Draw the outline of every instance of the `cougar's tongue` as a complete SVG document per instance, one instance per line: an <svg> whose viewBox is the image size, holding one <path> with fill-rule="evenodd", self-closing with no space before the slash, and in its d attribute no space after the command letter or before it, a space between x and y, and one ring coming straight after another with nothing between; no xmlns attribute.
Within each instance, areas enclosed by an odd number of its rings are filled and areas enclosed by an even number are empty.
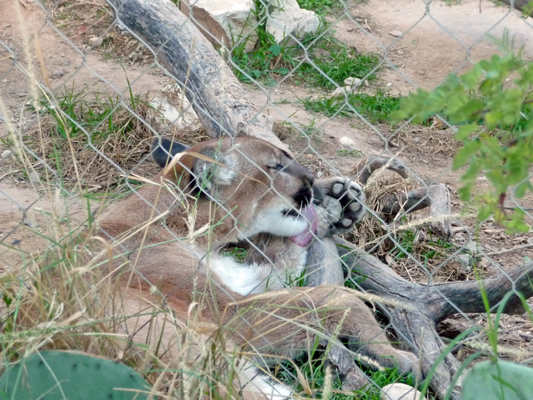
<svg viewBox="0 0 533 400"><path fill-rule="evenodd" d="M317 222L317 213L315 208L311 205L304 208L300 211L300 215L306 219L309 223L306 229L302 233L289 237L290 240L302 247L308 246L313 237L313 234L316 233L318 225Z"/></svg>

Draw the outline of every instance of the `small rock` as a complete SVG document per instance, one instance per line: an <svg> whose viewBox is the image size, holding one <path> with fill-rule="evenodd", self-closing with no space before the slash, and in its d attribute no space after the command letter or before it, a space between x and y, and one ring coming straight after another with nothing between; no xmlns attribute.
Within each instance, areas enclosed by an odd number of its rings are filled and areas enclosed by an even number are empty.
<svg viewBox="0 0 533 400"><path fill-rule="evenodd" d="M456 256L459 260L463 266L466 272L470 272L471 270L472 265L473 261L469 254L460 254Z"/></svg>
<svg viewBox="0 0 533 400"><path fill-rule="evenodd" d="M247 53L253 51L256 42L258 38L255 28L258 23L255 12L255 4L253 0L184 0L179 2L181 10L186 16L194 15L192 20L201 30L206 38L217 47L222 43L230 49L237 45L244 45L244 49ZM267 3L269 10L268 16L272 16L274 1L272 5ZM129 34L125 27L118 25L119 29ZM267 21L272 17L268 17Z"/></svg>
<svg viewBox="0 0 533 400"><path fill-rule="evenodd" d="M416 144L417 143L420 141L420 138L416 137L414 137L413 140Z"/></svg>
<svg viewBox="0 0 533 400"><path fill-rule="evenodd" d="M344 136L339 139L340 144L350 148L355 148L357 147L355 141L348 137Z"/></svg>
<svg viewBox="0 0 533 400"><path fill-rule="evenodd" d="M386 87L391 87L392 86L392 82L391 84L390 82L386 84Z"/></svg>
<svg viewBox="0 0 533 400"><path fill-rule="evenodd" d="M315 12L309 10L301 9L296 0L283 0L281 1L269 2L269 10L265 30L273 36L277 43L281 43L285 42L292 46L294 40L290 37L298 38L302 38L308 34L317 32L321 24L320 19Z"/></svg>
<svg viewBox="0 0 533 400"><path fill-rule="evenodd" d="M389 36L390 35L394 37L403 37L403 32L399 31L395 31L397 30L389 32Z"/></svg>
<svg viewBox="0 0 533 400"><path fill-rule="evenodd" d="M354 86L356 87L361 86L362 82L362 80L358 78L353 77L349 77L344 80L344 84L348 87L352 87Z"/></svg>
<svg viewBox="0 0 533 400"><path fill-rule="evenodd" d="M66 59L62 60L60 64L65 67L69 66L70 65L70 61Z"/></svg>
<svg viewBox="0 0 533 400"><path fill-rule="evenodd" d="M321 178L323 177L323 173L320 171L319 170L316 174L316 177L320 179Z"/></svg>
<svg viewBox="0 0 533 400"><path fill-rule="evenodd" d="M458 320L453 318L448 318L438 323L437 327L437 331L440 336L442 336L453 339L470 328L470 324L466 321L462 319Z"/></svg>
<svg viewBox="0 0 533 400"><path fill-rule="evenodd" d="M6 150L2 152L1 157L2 159L6 159L10 158L13 154L11 150Z"/></svg>
<svg viewBox="0 0 533 400"><path fill-rule="evenodd" d="M101 37L93 37L88 39L88 42L90 46L97 47L101 46L103 42L103 38Z"/></svg>
<svg viewBox="0 0 533 400"><path fill-rule="evenodd" d="M57 79L65 75L66 74L66 70L62 68L59 68L50 74L50 79Z"/></svg>
<svg viewBox="0 0 533 400"><path fill-rule="evenodd" d="M401 383L395 383L384 386L381 390L381 400L426 400L426 398L422 396L420 392L412 387L408 385Z"/></svg>
<svg viewBox="0 0 533 400"><path fill-rule="evenodd" d="M2 27L4 30L12 26L10 25L12 24L4 24Z"/></svg>
<svg viewBox="0 0 533 400"><path fill-rule="evenodd" d="M330 98L344 97L342 96L347 95L348 95L356 93L358 86L345 86L347 87L338 88L334 90L330 96Z"/></svg>
<svg viewBox="0 0 533 400"><path fill-rule="evenodd" d="M17 96L21 98L23 97L27 97L28 95L29 94L24 92L20 92L16 94L18 95Z"/></svg>
<svg viewBox="0 0 533 400"><path fill-rule="evenodd" d="M462 233L457 233L454 237L455 240L458 241L462 242L466 240L466 236Z"/></svg>
<svg viewBox="0 0 533 400"><path fill-rule="evenodd" d="M32 183L39 183L40 181L40 174L35 171L33 171L29 174L29 178Z"/></svg>

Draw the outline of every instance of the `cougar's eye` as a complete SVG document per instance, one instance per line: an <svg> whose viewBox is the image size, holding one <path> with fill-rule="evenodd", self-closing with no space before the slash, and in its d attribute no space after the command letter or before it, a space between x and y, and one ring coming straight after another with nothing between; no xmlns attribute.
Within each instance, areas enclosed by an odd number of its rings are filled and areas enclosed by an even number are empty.
<svg viewBox="0 0 533 400"><path fill-rule="evenodd" d="M284 167L284 165L280 163L275 164L267 165L267 169L268 168L272 170L279 171L283 169Z"/></svg>

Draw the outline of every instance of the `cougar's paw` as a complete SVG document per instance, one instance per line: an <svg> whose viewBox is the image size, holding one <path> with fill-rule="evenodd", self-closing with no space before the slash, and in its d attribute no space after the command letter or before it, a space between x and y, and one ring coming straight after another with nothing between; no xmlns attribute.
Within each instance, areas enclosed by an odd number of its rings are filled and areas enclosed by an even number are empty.
<svg viewBox="0 0 533 400"><path fill-rule="evenodd" d="M338 208L340 204L340 213L336 213L337 219L330 222L339 232L344 233L351 231L356 223L358 223L363 217L365 212L364 201L364 193L360 185L343 177L336 177L317 181L314 185L322 195L322 203L325 208Z"/></svg>

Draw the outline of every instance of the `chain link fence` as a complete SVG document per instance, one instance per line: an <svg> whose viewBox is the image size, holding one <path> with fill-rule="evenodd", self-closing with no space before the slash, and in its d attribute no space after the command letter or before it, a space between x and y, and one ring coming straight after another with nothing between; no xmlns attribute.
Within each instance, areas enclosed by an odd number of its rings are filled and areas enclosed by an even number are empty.
<svg viewBox="0 0 533 400"><path fill-rule="evenodd" d="M0 251L5 278L25 271L35 277L40 267L35 258L64 247L99 216L104 204L121 201L132 193L150 205L150 200L138 194L139 184L161 170L152 160L151 147L154 139L170 138L190 146L213 137L246 133L265 138L284 147L296 161L312 172L316 181L343 176L346 182L359 182L364 189L366 216L352 231L313 241L335 240L337 245L323 244L335 257L326 265L343 269L344 285L383 297L366 299L390 341L420 357L421 376L407 381L414 386L430 373L431 366L440 362L448 377L433 377L430 396L441 398L459 382L460 363L479 350L486 359L492 351L485 331L474 331L453 344L447 357L444 350L450 341L474 326L484 328L491 322L481 300L475 305L466 296L482 299L476 282L487 277L486 290L501 291L489 305L494 313L506 291L527 292L533 234L508 234L491 218L479 223L455 193L461 184L461 171L452 171L451 161L459 146L454 140L455 128L439 115L418 125L408 122L391 126L389 114L398 108L399 98L418 88L433 89L450 73L463 73L475 62L499 51L486 36L500 37L507 28L528 60L533 53L531 20L512 5L496 5L488 1L445 1L359 2L301 1L300 6L316 10L314 28L312 15L272 2L258 1L237 31L223 24L236 23L235 14L224 21L176 3L201 29L221 56L205 61L200 39L189 43L187 60L169 59L171 38L161 37L154 43L145 32L158 24L159 5L153 4L155 18L138 22L128 14L126 20L117 19L125 9L116 10L101 1L0 1L0 127L2 156L0 167ZM533 324L517 300L512 303L500 322L498 358L527 363L532 355ZM283 363L269 372L304 395L321 393L320 377L308 377L308 388L290 363ZM288 15L309 19L306 28L279 34L274 20ZM512 193L504 207L523 210L527 224L531 224L532 195L519 199ZM241 247L251 246L268 260L271 254L252 240L226 249L239 262ZM14 314L6 297L15 287L4 287L5 321ZM378 375L369 375L372 394L385 382ZM241 212L218 203L230 219L239 220ZM261 168L259 158L240 152L247 162ZM292 277L287 285L301 286L307 276ZM486 180L479 179L479 191L489 186ZM272 182L269 189L284 197ZM221 78L198 81L197 76ZM238 79L223 75L230 70ZM400 379L395 374L386 384ZM197 261L206 263L205 253ZM379 288L384 282L394 287ZM262 287L268 288L268 276Z"/></svg>

